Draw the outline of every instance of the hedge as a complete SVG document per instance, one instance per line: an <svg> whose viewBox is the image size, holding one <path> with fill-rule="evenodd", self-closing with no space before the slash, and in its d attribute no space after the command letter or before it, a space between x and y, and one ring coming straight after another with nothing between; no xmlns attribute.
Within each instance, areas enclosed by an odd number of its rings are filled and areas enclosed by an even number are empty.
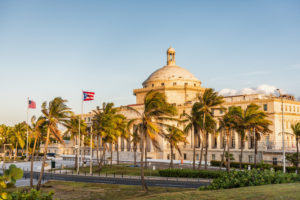
<svg viewBox="0 0 300 200"><path fill-rule="evenodd" d="M235 170L228 173L224 173L218 178L213 180L211 184L207 186L203 186L198 189L203 190L214 190L221 189L234 188L250 186L254 186L270 184L291 183L300 181L300 176L296 174L284 173L280 171L275 172L275 171L268 170L252 169L254 170L249 170L237 171Z"/></svg>
<svg viewBox="0 0 300 200"><path fill-rule="evenodd" d="M212 179L220 177L222 173L225 173L222 171L202 170L183 169L182 169L162 169L164 170L159 170L159 175L163 177L175 177L194 178L210 178Z"/></svg>
<svg viewBox="0 0 300 200"><path fill-rule="evenodd" d="M283 171L282 166L277 166L269 164L261 163L257 163L256 168L263 169L269 169L273 168L276 171ZM289 166L285 168L288 173L294 173L296 171L296 167L292 166ZM234 168L238 168L240 167L240 163L238 162L230 162L230 167ZM254 163L242 163L242 167L245 169L247 169L249 164L251 167L251 169L254 168ZM211 166L220 166L221 161L217 161L213 160L211 162L210 160ZM226 163L223 163L223 167L226 167L225 164Z"/></svg>

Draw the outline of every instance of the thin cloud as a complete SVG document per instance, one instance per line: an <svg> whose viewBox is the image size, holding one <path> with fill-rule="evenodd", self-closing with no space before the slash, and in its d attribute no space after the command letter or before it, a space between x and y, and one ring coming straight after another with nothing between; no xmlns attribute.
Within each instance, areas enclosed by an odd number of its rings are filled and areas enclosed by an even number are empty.
<svg viewBox="0 0 300 200"><path fill-rule="evenodd" d="M223 96L243 95L256 94L265 94L278 95L278 92L276 91L277 87L275 86L264 84L263 84L253 88L244 88L240 90L238 90L226 88L219 91L219 94ZM284 91L281 92L284 93Z"/></svg>

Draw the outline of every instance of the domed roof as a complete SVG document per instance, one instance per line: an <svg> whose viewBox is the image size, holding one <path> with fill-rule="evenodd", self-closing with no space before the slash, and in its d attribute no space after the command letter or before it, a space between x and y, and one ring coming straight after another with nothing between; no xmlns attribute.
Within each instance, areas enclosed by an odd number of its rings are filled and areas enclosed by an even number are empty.
<svg viewBox="0 0 300 200"><path fill-rule="evenodd" d="M174 80L191 81L200 82L194 75L187 70L176 65L167 65L157 70L150 75L143 83L143 85L147 84L148 82L157 81L165 81Z"/></svg>
<svg viewBox="0 0 300 200"><path fill-rule="evenodd" d="M167 53L175 53L175 49L171 47L169 49L168 47Z"/></svg>

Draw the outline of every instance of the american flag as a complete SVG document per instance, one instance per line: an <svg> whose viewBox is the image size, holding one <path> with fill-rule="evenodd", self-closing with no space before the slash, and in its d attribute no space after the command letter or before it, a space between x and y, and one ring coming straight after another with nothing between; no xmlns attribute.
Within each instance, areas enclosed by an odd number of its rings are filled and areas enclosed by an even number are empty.
<svg viewBox="0 0 300 200"><path fill-rule="evenodd" d="M93 92L83 91L83 101L89 101L94 100L94 97L95 93Z"/></svg>
<svg viewBox="0 0 300 200"><path fill-rule="evenodd" d="M34 101L30 100L28 100L28 108L35 109L36 107L36 103Z"/></svg>

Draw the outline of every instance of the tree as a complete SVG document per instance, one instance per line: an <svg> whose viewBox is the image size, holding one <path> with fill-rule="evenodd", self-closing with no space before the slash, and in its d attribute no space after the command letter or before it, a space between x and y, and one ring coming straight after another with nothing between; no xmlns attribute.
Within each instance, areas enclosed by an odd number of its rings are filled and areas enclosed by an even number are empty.
<svg viewBox="0 0 300 200"><path fill-rule="evenodd" d="M256 169L257 160L257 156L258 142L261 138L261 135L270 133L271 131L269 128L269 127L272 123L271 121L267 119L267 114L259 108L261 107L257 105L252 103L248 106L251 107L253 117L252 115L252 117L250 121L249 119L248 129L250 130L253 135L255 139L254 140L255 147L254 156L254 166Z"/></svg>
<svg viewBox="0 0 300 200"><path fill-rule="evenodd" d="M115 105L112 103L103 103L102 109L98 108L92 112L94 112L93 120L92 118L93 124L93 129L94 131L98 136L102 138L103 153L101 160L100 158L99 166L99 170L101 170L103 161L105 158L105 152L107 149L107 143L111 143L111 165L112 163L112 147L113 145L121 135L125 136L124 132L126 132L126 125L125 121L126 119L122 114L118 114L119 109L112 107Z"/></svg>
<svg viewBox="0 0 300 200"><path fill-rule="evenodd" d="M19 123L14 126L11 132L11 139L15 142L11 144L15 145L14 146L15 150L14 160L16 160L18 151L18 146L19 146L23 149L25 145L25 134L27 130L27 124L24 122L20 123Z"/></svg>
<svg viewBox="0 0 300 200"><path fill-rule="evenodd" d="M222 160L220 166L220 167L222 166L225 159L225 149L227 145L227 155L230 155L230 151L229 142L230 134L234 126L233 121L233 119L230 112L230 108L229 111L224 114L219 120L219 126L218 131L224 133L224 137L226 135L226 145L224 145L224 142L225 140L223 140L223 151ZM231 171L230 170L230 159L227 159L227 172Z"/></svg>
<svg viewBox="0 0 300 200"><path fill-rule="evenodd" d="M30 129L32 134L32 136L34 139L34 143L31 155L31 160L30 177L30 187L34 188L33 187L33 171L34 159L34 155L36 150L37 142L40 138L41 140L41 134L42 132L45 128L46 123L45 122L45 118L43 117L39 117L37 120L35 116L34 115L31 119L31 125Z"/></svg>
<svg viewBox="0 0 300 200"><path fill-rule="evenodd" d="M46 158L47 151L48 149L48 145L50 137L50 135L57 139L58 141L63 142L62 137L61 139L61 134L58 128L58 125L66 123L67 120L69 120L71 112L69 107L64 103L68 102L60 97L55 97L47 106L47 102L42 103L42 111L43 117L45 117L47 124L47 133L45 145L44 150L44 155L42 163L41 170L37 185L37 190L40 190L42 178L43 176Z"/></svg>
<svg viewBox="0 0 300 200"><path fill-rule="evenodd" d="M298 174L299 160L299 145L300 129L300 122L295 123L297 124L292 124L291 128L292 128L294 136L295 136L296 144L297 151L296 156L296 171Z"/></svg>
<svg viewBox="0 0 300 200"><path fill-rule="evenodd" d="M240 158L240 170L242 167L242 163L244 144L246 135L245 133L261 123L267 123L264 120L265 114L260 111L258 106L255 104L249 104L245 110L240 107L234 106L231 107L231 117L233 118L234 128L240 136L241 149Z"/></svg>
<svg viewBox="0 0 300 200"><path fill-rule="evenodd" d="M69 120L66 120L63 124L66 128L66 130L64 134L65 136L69 135L71 139L75 141L75 142L80 148L79 140L80 142L79 135L79 120L80 122L80 128L81 136L86 135L86 132L87 126L84 120L80 120L79 117L81 116L76 116L73 112ZM76 170L78 164L78 154L79 148L78 148L76 154L75 152L75 157L74 164Z"/></svg>
<svg viewBox="0 0 300 200"><path fill-rule="evenodd" d="M185 125L184 131L186 134L191 131L194 137L193 144L193 170L195 170L195 163L196 145L196 137L199 137L199 141L201 137L200 137L199 133L201 121L200 118L201 118L201 114L199 111L200 106L198 102L197 102L193 104L190 115L185 112L180 116L186 118L181 121L186 124Z"/></svg>
<svg viewBox="0 0 300 200"><path fill-rule="evenodd" d="M137 152L138 144L139 144L141 139L138 131L138 127L136 126L134 126L133 129L133 133L130 135L132 136L131 143L133 143L134 157L134 166L138 165L136 163L137 158L136 160L137 154L136 156Z"/></svg>
<svg viewBox="0 0 300 200"><path fill-rule="evenodd" d="M212 109L213 108L220 106L224 101L223 96L219 96L217 92L214 91L214 89L210 88L206 89L205 89L204 93L198 97L198 99L200 106L199 110L203 115L203 120L202 125L203 123L203 129L205 137L205 169L207 169L207 165L208 147L208 137L209 133L206 131L205 124L206 116L213 118L213 114ZM222 106L221 109L223 109Z"/></svg>
<svg viewBox="0 0 300 200"><path fill-rule="evenodd" d="M170 145L170 168L173 168L173 163L174 147L177 150L180 155L181 155L181 151L178 144L181 142L187 143L187 141L185 135L183 131L173 126L169 126L168 128L167 126L167 133L164 134L166 139Z"/></svg>
<svg viewBox="0 0 300 200"><path fill-rule="evenodd" d="M164 94L156 91L149 91L146 95L144 99L144 107L141 112L131 107L127 106L126 108L132 111L138 115L138 118L132 119L129 122L129 126L136 125L140 134L141 142L140 140L141 146L141 160L140 158L141 166L141 181L143 190L148 192L148 188L145 182L144 177L144 156L147 149L144 144L147 143L146 139L149 138L155 148L159 149L157 138L157 134L163 135L162 127L165 125L162 121L168 120L172 120L171 117L177 114L177 109L172 105L168 103Z"/></svg>

